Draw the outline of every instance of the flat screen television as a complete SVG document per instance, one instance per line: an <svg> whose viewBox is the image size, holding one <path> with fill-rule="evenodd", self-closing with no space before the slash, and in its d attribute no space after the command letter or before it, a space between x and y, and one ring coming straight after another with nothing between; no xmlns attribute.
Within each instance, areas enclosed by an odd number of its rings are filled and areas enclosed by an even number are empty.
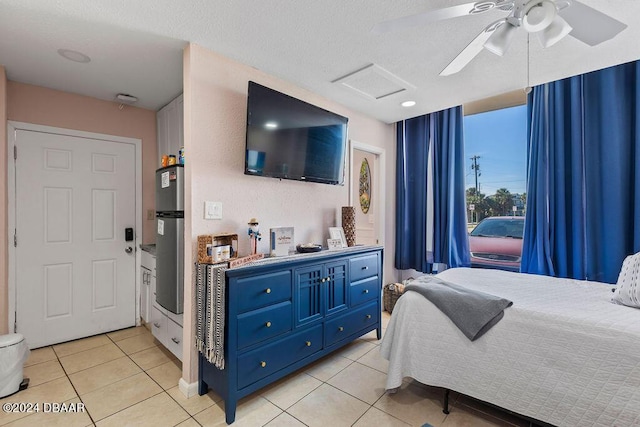
<svg viewBox="0 0 640 427"><path fill-rule="evenodd" d="M245 174L285 179L340 185L344 185L344 169L347 135L347 118L253 82L249 82L248 93L245 169Z"/></svg>

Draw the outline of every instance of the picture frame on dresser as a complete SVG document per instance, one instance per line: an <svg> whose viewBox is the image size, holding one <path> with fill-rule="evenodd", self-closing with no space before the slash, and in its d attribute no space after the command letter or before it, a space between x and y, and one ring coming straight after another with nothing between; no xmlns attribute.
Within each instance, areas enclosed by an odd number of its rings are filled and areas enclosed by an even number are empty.
<svg viewBox="0 0 640 427"><path fill-rule="evenodd" d="M329 231L330 239L340 239L341 241L342 248L346 248L348 246L344 231L342 227L329 227Z"/></svg>

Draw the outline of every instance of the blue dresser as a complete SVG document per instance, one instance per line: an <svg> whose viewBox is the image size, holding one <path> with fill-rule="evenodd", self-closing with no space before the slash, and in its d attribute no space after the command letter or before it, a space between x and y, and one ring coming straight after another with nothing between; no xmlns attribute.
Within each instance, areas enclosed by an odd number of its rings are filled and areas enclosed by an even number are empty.
<svg viewBox="0 0 640 427"><path fill-rule="evenodd" d="M210 387L225 400L226 423L234 423L237 400L299 369L373 330L377 330L377 338L381 339L381 296L383 249L378 246L365 246L346 249L285 257L226 271L224 370L218 369L200 353L199 358L199 394L204 395Z"/></svg>

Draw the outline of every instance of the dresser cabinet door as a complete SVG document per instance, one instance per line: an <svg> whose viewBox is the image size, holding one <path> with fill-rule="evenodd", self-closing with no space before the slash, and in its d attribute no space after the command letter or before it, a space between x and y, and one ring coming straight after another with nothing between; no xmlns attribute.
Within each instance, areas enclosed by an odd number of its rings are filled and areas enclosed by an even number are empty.
<svg viewBox="0 0 640 427"><path fill-rule="evenodd" d="M325 268L326 274L326 288L327 292L326 303L326 315L329 315L338 312L347 308L348 304L347 298L348 292L347 265L346 261L341 261L335 263L327 264Z"/></svg>
<svg viewBox="0 0 640 427"><path fill-rule="evenodd" d="M295 271L295 292L296 294L295 301L297 301L294 311L295 325L297 326L318 320L322 318L323 307L322 305L323 279L326 279L324 272L323 266L314 266L312 267L299 269Z"/></svg>

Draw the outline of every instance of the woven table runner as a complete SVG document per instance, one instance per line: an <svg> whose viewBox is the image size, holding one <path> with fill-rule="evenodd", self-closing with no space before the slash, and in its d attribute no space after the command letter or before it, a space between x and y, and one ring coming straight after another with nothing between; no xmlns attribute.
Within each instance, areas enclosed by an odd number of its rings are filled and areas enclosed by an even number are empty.
<svg viewBox="0 0 640 427"><path fill-rule="evenodd" d="M211 363L219 369L224 369L224 338L225 316L225 278L226 264L211 265L207 264L197 264L196 292L197 312L196 345L201 354Z"/></svg>

